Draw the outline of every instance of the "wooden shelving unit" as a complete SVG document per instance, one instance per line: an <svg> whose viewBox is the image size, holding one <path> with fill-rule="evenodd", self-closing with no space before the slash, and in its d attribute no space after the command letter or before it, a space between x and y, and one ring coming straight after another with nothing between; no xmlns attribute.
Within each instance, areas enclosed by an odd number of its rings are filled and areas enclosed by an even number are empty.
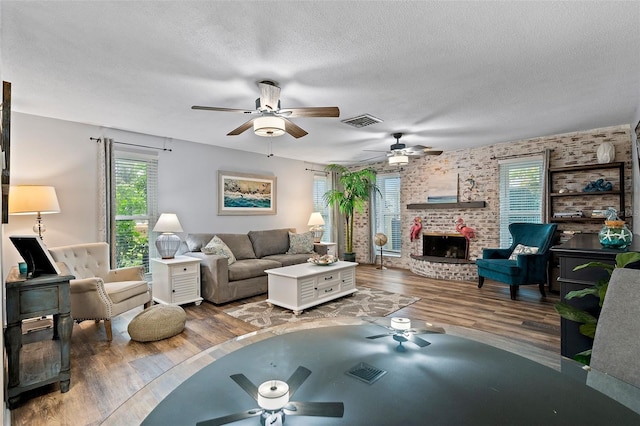
<svg viewBox="0 0 640 426"><path fill-rule="evenodd" d="M624 169L624 162L613 162L615 163L598 164L553 168L549 168L547 182L549 195L547 205L549 221L558 223L597 222L601 222L605 219L601 217L553 217L555 210L554 200L570 198L593 198L594 202L599 198L610 196L614 196L618 198L618 215L620 219L624 219L625 212ZM568 192L560 193L555 184L557 176L563 174L568 174L593 170L605 170L608 169L618 169L618 181L614 185L615 190L609 191L579 192Z"/></svg>

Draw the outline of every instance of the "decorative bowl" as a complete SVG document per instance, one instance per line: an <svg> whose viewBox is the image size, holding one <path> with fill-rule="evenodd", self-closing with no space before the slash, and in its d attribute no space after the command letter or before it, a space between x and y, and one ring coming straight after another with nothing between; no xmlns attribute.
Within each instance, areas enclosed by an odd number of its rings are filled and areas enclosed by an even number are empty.
<svg viewBox="0 0 640 426"><path fill-rule="evenodd" d="M316 265L323 266L327 266L337 262L338 260L335 256L331 255L315 255L308 259L308 262Z"/></svg>

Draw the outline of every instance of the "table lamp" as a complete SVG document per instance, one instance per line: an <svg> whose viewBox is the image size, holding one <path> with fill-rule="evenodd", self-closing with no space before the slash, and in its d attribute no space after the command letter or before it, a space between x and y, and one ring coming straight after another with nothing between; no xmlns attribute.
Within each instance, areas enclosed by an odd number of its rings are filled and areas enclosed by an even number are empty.
<svg viewBox="0 0 640 426"><path fill-rule="evenodd" d="M154 232L161 232L161 235L158 236L155 243L159 254L164 259L173 259L180 245L181 241L179 237L173 233L178 232L182 232L183 230L176 214L172 213L162 213L153 229Z"/></svg>
<svg viewBox="0 0 640 426"><path fill-rule="evenodd" d="M314 233L314 242L318 244L321 240L324 231L323 226L325 223L322 217L320 212L313 212L310 217L308 222L308 226L311 226L310 230Z"/></svg>
<svg viewBox="0 0 640 426"><path fill-rule="evenodd" d="M11 215L21 215L36 214L36 223L33 227L33 231L42 239L42 234L46 231L46 227L42 222L42 214L60 213L60 209L55 189L53 186L26 185L19 185L17 186L11 186L9 191L8 206L8 213Z"/></svg>

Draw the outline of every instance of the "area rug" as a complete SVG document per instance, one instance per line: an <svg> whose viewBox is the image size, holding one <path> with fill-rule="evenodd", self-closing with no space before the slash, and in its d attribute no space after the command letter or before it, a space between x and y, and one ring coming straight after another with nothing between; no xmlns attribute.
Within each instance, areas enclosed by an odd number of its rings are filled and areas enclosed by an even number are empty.
<svg viewBox="0 0 640 426"><path fill-rule="evenodd" d="M298 316L294 315L292 311L274 305L270 306L266 301L247 303L239 307L223 310L227 314L261 328L302 321L310 319L342 317L340 316L355 317L361 316L380 317L388 315L421 299L407 296L380 290L363 287L359 287L357 292L352 296L348 296L333 300L317 306L306 309Z"/></svg>

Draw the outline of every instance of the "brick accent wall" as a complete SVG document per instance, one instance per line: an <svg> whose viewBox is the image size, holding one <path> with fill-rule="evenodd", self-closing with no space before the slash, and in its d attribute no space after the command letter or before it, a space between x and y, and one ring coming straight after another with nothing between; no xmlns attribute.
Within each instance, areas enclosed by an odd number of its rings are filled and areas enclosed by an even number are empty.
<svg viewBox="0 0 640 426"><path fill-rule="evenodd" d="M625 161L625 197L627 224L632 230L632 157L631 130L629 124L588 131L542 137L449 152L445 151L442 155L413 158L400 172L402 180L401 204L402 242L402 253L400 257L384 256L384 263L388 266L410 269L413 261L409 254L422 255L421 240L411 242L409 231L415 216L421 216L424 232L455 232L455 220L461 216L467 225L476 229L476 237L470 241L470 259L481 257L483 247L499 247L499 191L498 158L508 156L522 156L550 149L550 168L588 164L597 164L596 150L603 141L611 142L616 148L615 161ZM459 201L486 201L486 208L466 209L408 210L406 204L425 203L429 189L429 177L441 173L457 173L459 185L458 196ZM369 211L355 217L354 246L358 262L369 263L372 256L368 222ZM589 181L602 177L614 181L613 177L598 171L590 175L576 175L565 183L577 185L579 190ZM559 230L579 230L583 232L598 232L601 224L569 224L561 223ZM372 165L373 169L381 173L397 171L397 167L390 167L386 161ZM470 177L477 183L471 194L464 193Z"/></svg>

